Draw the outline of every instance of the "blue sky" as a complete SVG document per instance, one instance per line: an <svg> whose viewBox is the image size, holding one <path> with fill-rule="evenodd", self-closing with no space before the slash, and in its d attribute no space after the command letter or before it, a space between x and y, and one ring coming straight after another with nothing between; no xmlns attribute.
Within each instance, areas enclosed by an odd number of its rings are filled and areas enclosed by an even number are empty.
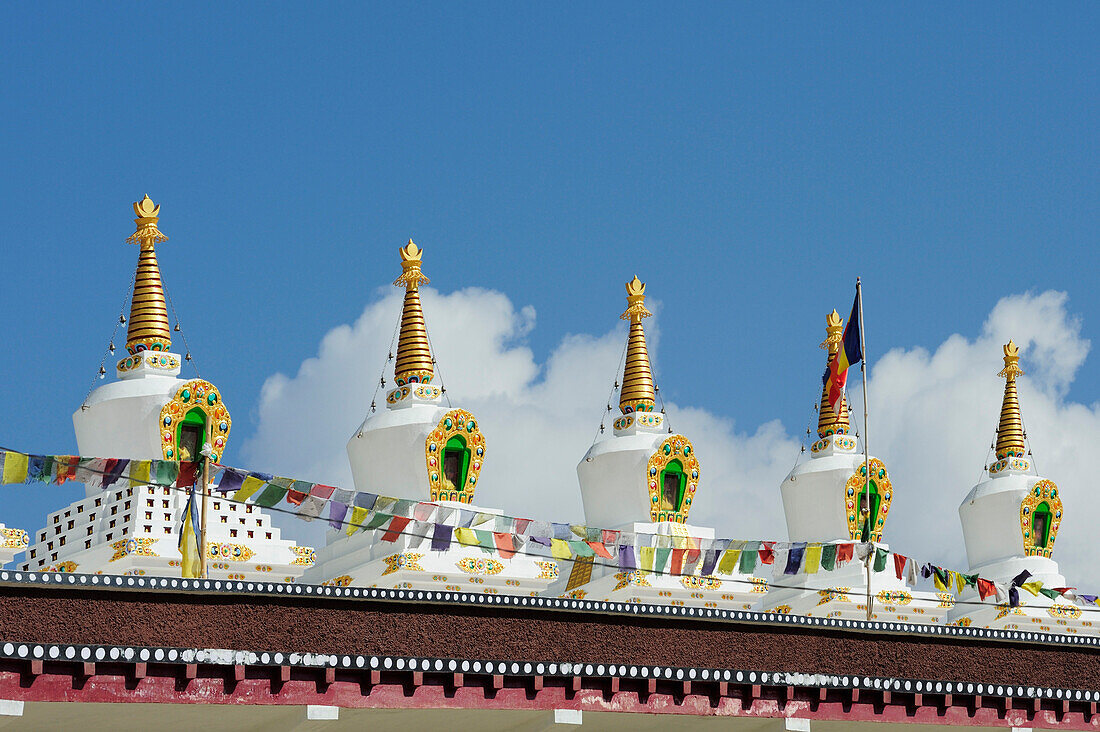
<svg viewBox="0 0 1100 732"><path fill-rule="evenodd" d="M550 5L468 4L211 5L21 3L0 9L0 266L8 348L0 363L0 444L33 452L75 451L70 417L92 382L134 267L130 203L146 192L162 205L161 268L202 374L218 384L234 412L234 438L243 441L256 432L261 384L274 372L294 373L332 327L353 321L396 274L396 247L411 237L427 249L425 270L442 293L471 285L497 290L538 314L525 342L541 361L569 334L608 332L624 306L623 283L637 272L660 305L659 381L668 400L729 416L749 430L774 418L797 434L817 396L824 313L834 307L847 316L856 275L864 277L868 349L872 357L897 347L935 347L952 333L975 334L1002 296L1033 290L1063 290L1087 340L1096 334L1100 167L1099 10L1090 4L718 5L700 9L647 4ZM9 507L1 520L31 529L60 499L44 497ZM1100 393L1100 374L1088 361L1070 387L1073 400L1091 405Z"/></svg>

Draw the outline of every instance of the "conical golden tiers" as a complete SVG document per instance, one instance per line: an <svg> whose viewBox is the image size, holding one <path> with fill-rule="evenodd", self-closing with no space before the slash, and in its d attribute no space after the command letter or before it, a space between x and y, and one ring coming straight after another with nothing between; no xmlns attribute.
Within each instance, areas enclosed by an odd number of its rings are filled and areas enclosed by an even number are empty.
<svg viewBox="0 0 1100 732"><path fill-rule="evenodd" d="M630 321L628 343L619 405L622 413L655 411L656 396L642 319L653 315L644 307L645 293L645 286L636 275L631 282L626 283L628 307L620 318Z"/></svg>
<svg viewBox="0 0 1100 732"><path fill-rule="evenodd" d="M1003 347L1004 359L1004 367L999 374L1006 382L997 434L996 454L998 461L1010 456L1023 457L1025 453L1024 433L1017 392L1016 377L1025 374L1019 366L1019 347L1011 340Z"/></svg>
<svg viewBox="0 0 1100 732"><path fill-rule="evenodd" d="M423 251L410 239L407 245L399 249L402 262L402 273L395 281L393 285L406 288L402 313L395 367L395 380L398 385L410 383L429 383L434 375L434 370L419 293L419 285L428 283L429 279L423 275L420 268Z"/></svg>
<svg viewBox="0 0 1100 732"><path fill-rule="evenodd" d="M127 349L132 354L142 350L169 350L171 345L170 329L161 278L155 252L155 244L169 239L156 228L159 218L159 207L146 194L141 201L133 204L137 229L126 241L139 244L139 256L135 278L127 336Z"/></svg>
<svg viewBox="0 0 1100 732"><path fill-rule="evenodd" d="M834 434L847 434L849 430L849 414L845 396L841 393L841 406L839 414L835 412L830 404L828 396L828 383L824 382L819 408L818 434L821 439ZM835 309L826 316L827 339L820 346L828 350L827 364L831 364L838 354L842 338L843 321Z"/></svg>

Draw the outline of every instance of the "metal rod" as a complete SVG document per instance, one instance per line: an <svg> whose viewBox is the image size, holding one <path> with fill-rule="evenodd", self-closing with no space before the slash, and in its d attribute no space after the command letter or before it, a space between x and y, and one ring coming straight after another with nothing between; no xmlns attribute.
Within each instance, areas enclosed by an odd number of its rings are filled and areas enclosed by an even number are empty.
<svg viewBox="0 0 1100 732"><path fill-rule="evenodd" d="M203 579L208 578L207 563L207 549L206 545L207 537L207 514L209 490L209 468L210 456L203 454L202 499L200 526L200 540L199 544L200 556L200 575ZM206 436L209 436L211 425L208 420Z"/></svg>
<svg viewBox="0 0 1100 732"><path fill-rule="evenodd" d="M863 537L865 541L871 541L875 515L872 511L872 504L870 498L870 479L868 436L867 358L865 346L865 331L861 290L861 280L857 276L857 296L859 323L863 401L864 412L863 433L865 460L864 469L865 477L864 500L866 504L867 516L867 535ZM872 619L873 607L873 597L871 589L871 565L874 558L874 543L871 542L871 550L866 560L866 618L868 622Z"/></svg>

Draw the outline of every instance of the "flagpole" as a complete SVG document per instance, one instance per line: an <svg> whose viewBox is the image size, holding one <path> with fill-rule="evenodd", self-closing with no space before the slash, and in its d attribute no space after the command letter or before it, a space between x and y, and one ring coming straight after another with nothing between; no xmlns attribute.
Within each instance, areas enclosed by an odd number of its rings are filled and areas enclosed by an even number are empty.
<svg viewBox="0 0 1100 732"><path fill-rule="evenodd" d="M872 536L874 515L871 510L872 506L870 498L870 477L868 435L867 359L865 344L865 326L863 312L861 288L861 279L857 276L857 293L861 357L860 363L862 378L863 404L863 437L865 462L864 467L865 480L864 497L867 513L867 532L866 541L870 541ZM873 608L873 597L871 589L871 566L874 556L874 545L872 541L871 550L865 562L866 572L866 618L868 622L872 620Z"/></svg>
<svg viewBox="0 0 1100 732"><path fill-rule="evenodd" d="M200 575L203 579L208 578L207 567L207 553L206 548L207 526L207 513L209 489L209 468L210 456L204 453L203 458L203 475L202 500L200 524L200 539L199 543L200 561Z"/></svg>

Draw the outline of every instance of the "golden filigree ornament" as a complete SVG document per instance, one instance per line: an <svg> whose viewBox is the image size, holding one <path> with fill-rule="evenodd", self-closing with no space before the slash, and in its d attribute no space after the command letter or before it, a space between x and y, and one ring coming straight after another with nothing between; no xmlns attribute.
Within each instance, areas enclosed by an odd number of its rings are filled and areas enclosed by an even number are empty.
<svg viewBox="0 0 1100 732"><path fill-rule="evenodd" d="M385 576L396 572L400 570L419 571L425 571L419 562L425 555L421 553L401 553L388 556L383 558L386 567L381 576Z"/></svg>
<svg viewBox="0 0 1100 732"><path fill-rule="evenodd" d="M457 568L465 573L473 575L496 575L503 571L504 567L503 563L495 559L467 557L460 560L456 563Z"/></svg>
<svg viewBox="0 0 1100 732"><path fill-rule="evenodd" d="M861 464L858 469L846 482L844 500L850 539L858 541L882 542L882 533L892 500L892 485L883 461L871 457L870 462L870 510L875 516L868 518L863 509L867 465ZM870 537L861 537L865 523L870 523Z"/></svg>
<svg viewBox="0 0 1100 732"><path fill-rule="evenodd" d="M292 546L290 548L295 557L291 562L292 565L307 566L312 566L315 562L315 548L307 546Z"/></svg>
<svg viewBox="0 0 1100 732"><path fill-rule="evenodd" d="M412 383L429 383L435 374L419 292L419 284L428 284L429 280L421 271L422 250L410 239L407 245L399 249L403 273L392 284L406 289L403 305L395 366L395 381L399 387Z"/></svg>
<svg viewBox="0 0 1100 732"><path fill-rule="evenodd" d="M626 284L628 307L621 315L621 319L630 321L627 350L620 396L620 409L625 414L636 412L651 412L655 410L656 396L642 319L653 315L645 306L645 284L635 275L632 281Z"/></svg>
<svg viewBox="0 0 1100 732"><path fill-rule="evenodd" d="M686 523L700 478L700 466L691 441L682 435L676 434L666 438L648 460L645 477L649 493L651 517L653 521L669 521L677 523Z"/></svg>
<svg viewBox="0 0 1100 732"><path fill-rule="evenodd" d="M1054 482L1044 479L1035 483L1021 502L1020 511L1020 526L1025 556L1051 557L1062 518L1063 507L1058 488Z"/></svg>
<svg viewBox="0 0 1100 732"><path fill-rule="evenodd" d="M200 414L203 427L203 440L209 442L213 449L212 460L217 463L224 453L232 423L230 415L222 401L220 393L214 385L202 379L195 379L186 382L177 389L176 393L161 410L158 427L161 434L162 454L165 459L178 461L182 459L197 460L199 455L181 456L179 443L182 426Z"/></svg>
<svg viewBox="0 0 1100 732"><path fill-rule="evenodd" d="M25 530L14 528L2 528L0 531L0 539L2 539L2 543L0 543L0 548L15 548L22 549L27 547L29 543L29 537Z"/></svg>
<svg viewBox="0 0 1100 732"><path fill-rule="evenodd" d="M167 241L168 237L161 233L157 226L159 219L159 207L146 194L142 200L133 204L137 229L126 242L139 244L139 254L127 332L127 349L131 355L146 350L165 351L170 350L171 338L164 293L155 251L155 244Z"/></svg>
<svg viewBox="0 0 1100 732"><path fill-rule="evenodd" d="M452 409L445 414L426 440L426 461L431 501L448 500L471 504L483 463L485 451L485 440L473 415L464 409ZM450 477L446 474L448 469L454 471ZM450 468L447 461L454 461Z"/></svg>
<svg viewBox="0 0 1100 732"><path fill-rule="evenodd" d="M233 543L209 543L207 546L207 554L212 559L235 562L242 562L250 560L256 553L250 548L244 545Z"/></svg>

